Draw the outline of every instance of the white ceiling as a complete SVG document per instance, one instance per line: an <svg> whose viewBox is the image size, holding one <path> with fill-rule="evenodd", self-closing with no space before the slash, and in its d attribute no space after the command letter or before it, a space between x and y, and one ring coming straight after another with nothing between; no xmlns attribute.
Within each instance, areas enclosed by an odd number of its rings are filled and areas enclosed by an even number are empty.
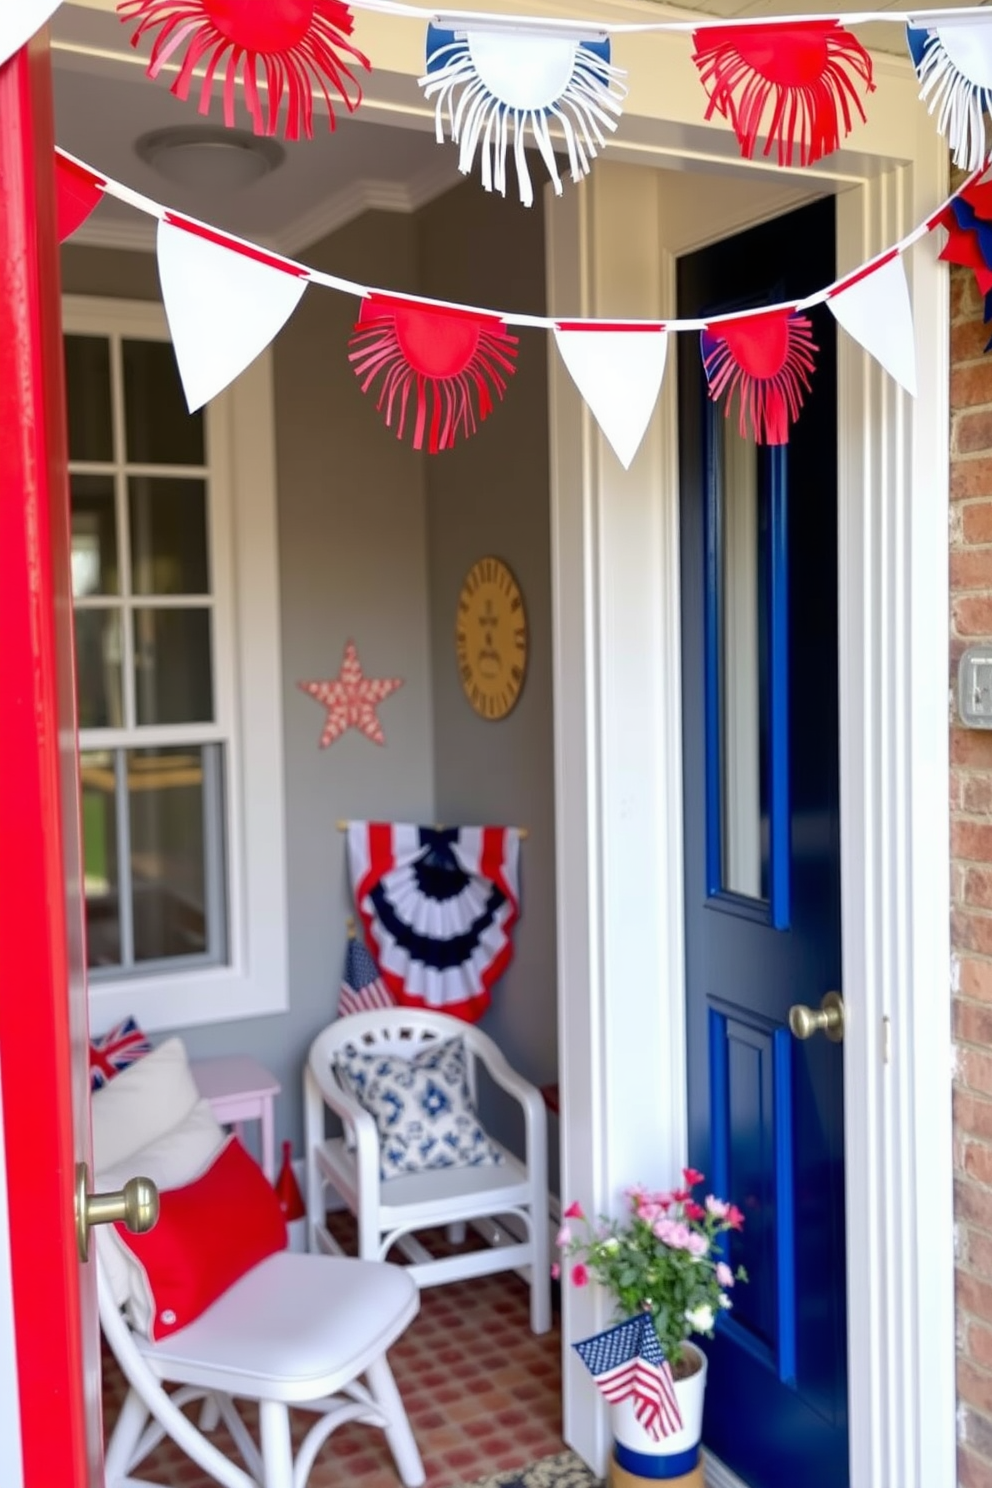
<svg viewBox="0 0 992 1488"><path fill-rule="evenodd" d="M371 206L408 212L460 181L454 151L438 147L423 121L412 120L414 127L395 127L345 114L332 134L321 115L315 119L314 139L285 145L286 159L273 173L243 190L209 200L162 177L135 154L135 140L151 130L206 122L198 112L195 98L185 103L173 97L165 80L149 81L136 54L119 56L128 34L114 16L62 6L52 24L56 143L99 171L157 201L239 235L294 254ZM117 247L151 248L154 229L151 219L107 197L73 240ZM209 120L222 125L222 110L216 97ZM251 128L242 111L237 124Z"/></svg>
<svg viewBox="0 0 992 1488"><path fill-rule="evenodd" d="M314 139L286 146L286 160L271 175L240 191L207 200L162 178L135 155L135 141L149 130L203 122L194 101L183 103L173 98L164 79L153 82L144 76L144 58L128 46L128 31L111 11L91 8L111 0L82 0L61 5L52 22L57 143L98 170L150 197L237 234L294 254L370 207L409 212L459 182L454 148L435 144L430 111L420 99L402 99L386 117L406 114L402 127L345 114L332 134L317 117ZM151 220L108 197L79 232L75 240L119 247L150 248L154 240ZM694 0L666 14L689 16L695 12L726 18L793 12L821 13L823 0ZM905 55L904 27L893 22L859 29L859 37L876 49ZM928 8L945 8L956 0L928 0ZM892 9L898 0L875 0L875 8ZM220 105L215 98L211 119L221 123Z"/></svg>

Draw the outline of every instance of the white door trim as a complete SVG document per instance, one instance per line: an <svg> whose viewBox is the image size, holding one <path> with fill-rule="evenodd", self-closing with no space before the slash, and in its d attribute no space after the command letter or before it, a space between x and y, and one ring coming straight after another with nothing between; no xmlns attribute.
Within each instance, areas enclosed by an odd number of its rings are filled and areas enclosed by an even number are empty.
<svg viewBox="0 0 992 1488"><path fill-rule="evenodd" d="M921 395L912 404L848 337L839 335L842 858L845 992L850 1021L845 1049L851 1488L929 1488L954 1481L955 1459L946 740L948 322L946 272L926 243L907 260L916 323ZM656 417L630 472L621 471L550 351L555 679L562 1193L593 1212L615 1211L629 1182L671 1184L685 1156L678 513L674 367L671 363ZM632 166L602 162L580 191L548 204L548 282L552 313L574 316L673 315L675 254L744 226L728 190ZM904 155L865 153L856 186L847 162L838 204L838 266L851 267L895 239L939 203L946 191L946 155L914 93L888 88L883 105L900 118ZM608 1453L603 1410L569 1344L606 1321L605 1299L563 1287L565 1439L600 1472ZM686 169L676 152L659 148L644 163ZM755 176L752 221L769 215Z"/></svg>

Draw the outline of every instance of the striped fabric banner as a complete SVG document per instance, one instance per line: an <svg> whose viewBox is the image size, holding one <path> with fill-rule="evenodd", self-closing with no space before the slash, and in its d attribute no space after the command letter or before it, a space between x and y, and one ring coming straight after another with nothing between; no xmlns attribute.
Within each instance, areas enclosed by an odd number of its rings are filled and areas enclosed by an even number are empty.
<svg viewBox="0 0 992 1488"><path fill-rule="evenodd" d="M465 827L444 829L406 824L350 822L347 832L349 867L355 904L382 980L398 1004L442 1011L470 1022L478 1021L488 1005L492 988L513 958L512 930L519 916L519 831L505 827Z"/></svg>

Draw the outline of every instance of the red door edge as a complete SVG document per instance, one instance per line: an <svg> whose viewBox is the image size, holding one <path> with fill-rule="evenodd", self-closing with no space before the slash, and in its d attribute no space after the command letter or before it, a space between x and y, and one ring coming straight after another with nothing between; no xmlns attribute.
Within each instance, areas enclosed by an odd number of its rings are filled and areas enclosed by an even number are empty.
<svg viewBox="0 0 992 1488"><path fill-rule="evenodd" d="M47 37L43 32L0 69L0 941L4 981L0 993L0 1052L16 1353L25 1488L85 1488L89 1475L83 1375L83 1332L77 1255L72 1247L74 1154L71 1026L69 1006L69 936L79 933L68 921L62 804L67 782L60 779L60 729L74 731L66 448L55 203L51 79Z"/></svg>

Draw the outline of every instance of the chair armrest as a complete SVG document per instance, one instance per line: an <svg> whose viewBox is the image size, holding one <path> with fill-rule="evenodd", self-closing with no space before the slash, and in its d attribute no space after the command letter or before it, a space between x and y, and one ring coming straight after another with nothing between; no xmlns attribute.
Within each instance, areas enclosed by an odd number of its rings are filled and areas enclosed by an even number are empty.
<svg viewBox="0 0 992 1488"><path fill-rule="evenodd" d="M363 1186L372 1183L378 1186L380 1169L378 1132L374 1119L353 1096L343 1090L330 1070L319 1071L308 1061L307 1073L325 1105L337 1114L348 1129L354 1132L356 1148L356 1158Z"/></svg>
<svg viewBox="0 0 992 1488"><path fill-rule="evenodd" d="M539 1089L510 1066L505 1057L495 1044L488 1040L487 1045L474 1047L470 1052L484 1065L493 1081L521 1104L526 1111L545 1112L545 1107Z"/></svg>
<svg viewBox="0 0 992 1488"><path fill-rule="evenodd" d="M532 1179L545 1189L547 1185L547 1110L540 1090L511 1067L500 1049L487 1037L486 1042L476 1045L471 1052L485 1067L495 1084L504 1090L522 1106L524 1116L526 1160Z"/></svg>

